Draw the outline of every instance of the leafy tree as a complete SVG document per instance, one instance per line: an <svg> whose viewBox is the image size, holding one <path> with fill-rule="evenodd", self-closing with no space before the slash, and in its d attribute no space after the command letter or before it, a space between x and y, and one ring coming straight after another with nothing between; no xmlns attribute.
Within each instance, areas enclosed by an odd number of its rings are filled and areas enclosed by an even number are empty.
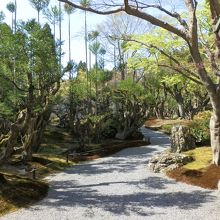
<svg viewBox="0 0 220 220"><path fill-rule="evenodd" d="M53 38L51 34L50 26L46 25L42 28L33 21L30 21L17 31L16 35L12 35L4 24L0 27L8 34L3 36L5 40L1 41L2 47L1 61L4 68L0 73L1 78L16 87L19 93L19 109L17 114L17 118L14 119L10 131L5 135L1 136L0 140L1 160L10 157L14 150L15 146L21 147L27 155L27 159L31 159L33 151L37 150L40 144L42 137L43 131L49 118L53 101L53 97L59 89L61 76L59 69L56 51ZM12 57L13 53L18 53L19 50L19 55L17 58L17 65L18 79L14 82L13 73L13 67L7 57ZM17 142L19 135L22 141L21 143ZM4 45L7 40L7 44L5 47ZM16 44L14 44L14 40L16 40ZM3 102L5 104L4 99Z"/></svg>
<svg viewBox="0 0 220 220"><path fill-rule="evenodd" d="M68 17L68 35L69 39L68 40L69 46L68 50L69 48L69 62L71 59L71 14L74 13L75 9L75 8L70 5L66 3L64 5L64 11L67 13Z"/></svg>
<svg viewBox="0 0 220 220"><path fill-rule="evenodd" d="M88 38L87 40L88 36L88 33L87 28L88 30L87 23L87 10L85 10L84 13L84 19L85 23L84 27L85 35L85 51L86 63L86 67L87 83L87 91L89 91L89 80L88 76L89 78L88 73ZM90 0L81 0L80 3L81 6L85 8L89 8L90 6ZM89 105L89 99L88 101L88 107Z"/></svg>
<svg viewBox="0 0 220 220"><path fill-rule="evenodd" d="M17 30L17 0L14 0L15 10L15 12L14 25L15 23L14 28L14 32L18 31Z"/></svg>
<svg viewBox="0 0 220 220"><path fill-rule="evenodd" d="M55 4L55 6L51 6L50 10L49 8L48 8L44 10L43 9L43 14L44 14L51 25L53 25L54 39L56 39L56 26L59 22L60 21L60 17L64 18L63 17L63 14L59 7L58 8Z"/></svg>
<svg viewBox="0 0 220 220"><path fill-rule="evenodd" d="M126 47L130 50L134 49L135 55L128 60L130 66L136 71L141 68L152 72L149 68L151 65L151 69L158 70L151 74L157 74L161 75L156 79L154 79L160 83L156 87L161 87L166 90L166 91L176 102L178 106L178 116L184 118L192 118L197 112L202 110L206 106L209 101L209 98L207 98L207 92L204 92L200 85L195 82L196 78L188 79L183 77L189 73L182 68L181 75L176 72L176 65L170 65L170 58L165 56L158 52L157 48L161 45L164 47L163 52L166 51L166 54L172 55L173 59L177 60L182 58L182 64L184 61L184 68L188 67L189 68L194 69L189 62L188 64L189 56L186 52L185 45L178 41L172 42L172 39L161 31L155 30L155 32L136 37L132 36L132 38ZM174 45L179 48L177 50L173 47ZM151 58L146 58L146 53L148 57ZM166 41L165 45L162 44ZM158 105L155 103L156 107Z"/></svg>
<svg viewBox="0 0 220 220"><path fill-rule="evenodd" d="M115 102L115 106L117 106L114 110L114 116L116 119L118 123L118 129L117 127L118 133L116 134L116 138L123 139L125 139L131 136L135 132L136 132L146 119L146 112L150 105L150 100L148 96L144 91L144 87L139 84L135 83L134 83L132 78L128 78L125 80L120 82L118 89L115 90L114 93L113 101Z"/></svg>
<svg viewBox="0 0 220 220"><path fill-rule="evenodd" d="M0 23L2 23L3 22L5 18L5 14L1 11L0 12Z"/></svg>
<svg viewBox="0 0 220 220"><path fill-rule="evenodd" d="M47 8L50 2L50 0L30 0L30 2L33 7L33 8L37 10L38 18L38 25L40 22L40 12L46 8Z"/></svg>
<svg viewBox="0 0 220 220"><path fill-rule="evenodd" d="M11 2L6 5L6 6L10 13L11 11L12 15L12 20L11 27L13 31L14 29L14 15L16 8L15 4L12 2Z"/></svg>

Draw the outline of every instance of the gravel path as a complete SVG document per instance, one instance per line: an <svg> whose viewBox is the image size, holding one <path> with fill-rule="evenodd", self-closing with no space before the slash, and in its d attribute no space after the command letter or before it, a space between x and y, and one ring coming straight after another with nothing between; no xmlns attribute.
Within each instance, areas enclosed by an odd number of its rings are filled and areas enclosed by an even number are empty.
<svg viewBox="0 0 220 220"><path fill-rule="evenodd" d="M126 219L133 220L150 219L159 220L163 219L170 220L220 220L220 192L214 191L210 191L181 183L177 183L161 174L155 174L149 171L146 165L148 160L153 154L166 148L169 146L169 140L166 135L143 128L142 129L143 133L151 138L152 145L142 147L125 149L110 157L80 164L67 170L66 172L57 174L49 178L51 186L48 197L32 207L15 212L1 218L3 220L75 220L90 219L99 220Z"/></svg>

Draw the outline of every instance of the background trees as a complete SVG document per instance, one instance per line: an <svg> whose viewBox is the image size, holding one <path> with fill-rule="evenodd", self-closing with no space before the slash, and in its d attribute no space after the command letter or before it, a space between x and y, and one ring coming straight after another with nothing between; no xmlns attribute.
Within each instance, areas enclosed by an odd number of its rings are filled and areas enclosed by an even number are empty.
<svg viewBox="0 0 220 220"><path fill-rule="evenodd" d="M122 1L117 4L113 2L109 5L87 1L78 1L78 3L63 0L59 2L59 7L52 5L50 9L44 8L49 4L49 0L41 4L37 1L32 2L40 14L41 9L53 25L54 41L55 41L56 24L60 23L60 39L58 44L54 42L52 47L49 24L42 26L31 21L24 25L19 27L19 33L15 32L11 33L8 26L1 26L7 35L4 40L2 58L2 78L7 81L1 92L4 114L21 113L18 118L20 123L23 119L35 126L22 128L22 143L32 143L26 146L31 146L36 135L32 135L33 131L39 128L42 120L48 118L50 110L42 116L45 109L51 109L47 105L52 107L52 94L57 92L59 85L59 80L62 74L61 55L61 21L62 15L61 2L65 2L65 9L69 16L69 62L64 71L69 70L69 79L64 84L69 90L67 117L72 131L76 128L76 123L78 115L88 128L87 136L96 134L91 129L95 127L96 132L100 130L100 123L108 120L102 115L106 108L107 113L127 121L127 125L122 128L115 126L117 133L123 133L122 137L127 137L135 130L145 116L192 118L198 111L208 109L211 103L213 110L212 124L211 128L213 153L220 149L220 128L218 124L220 120L219 106L218 73L218 35L214 31L211 21L211 17L217 23L218 10L213 8L213 2L198 7L197 1L184 0L184 7L178 8L179 12L174 12L162 2L149 4L140 1L138 6L132 1ZM79 64L77 68L75 63L71 60L70 17L73 9L85 9L85 23L84 29L85 39L85 63ZM107 20L94 31L88 32L87 27L87 11L102 14L112 14ZM88 38L89 40L89 48L95 59L95 65L88 68ZM133 125L125 118L125 114L137 121L137 125ZM114 67L111 71L104 69L109 62ZM213 159L215 165L219 163L215 152ZM81 105L86 108L87 112L79 110ZM86 79L86 91L82 92L83 87ZM81 91L83 96L79 98L77 91ZM70 69L79 69L75 78L75 72ZM124 110L124 115L117 115L117 111L121 114ZM43 44L44 38L43 32L47 43ZM17 60L16 54L22 54ZM30 99L30 107L26 102ZM133 96L128 92L133 90ZM15 50L11 49L14 43ZM47 55L50 53L51 61ZM15 117L11 121L16 122ZM156 13L150 14L152 10ZM79 88L75 90L79 83ZM6 101L10 96L10 101ZM92 114L96 115L93 119Z"/></svg>
<svg viewBox="0 0 220 220"><path fill-rule="evenodd" d="M8 103L9 100L13 100L14 94L9 91L2 89L2 94L1 105L3 105L5 110L3 113L6 114L6 110L10 111L12 124L8 133L1 136L0 140L1 156L1 160L7 159L13 152L15 147L21 148L26 154L28 159L31 159L32 152L38 148L40 143L42 134L50 115L51 105L53 102L53 96L58 91L61 77L58 64L56 50L50 28L48 25L41 27L33 21L30 21L17 31L15 35L11 33L10 29L6 24L2 24L0 28L5 33L3 38L1 40L1 47L3 50L1 54L1 60L2 64L0 78L6 83L7 89L11 87L15 87L17 91L17 102L19 103L18 108L12 103ZM15 82L13 75L13 67L11 57L12 57L19 52L19 57L17 57L17 64L16 69L19 77ZM14 43L16 39L16 44Z"/></svg>
<svg viewBox="0 0 220 220"><path fill-rule="evenodd" d="M211 144L213 151L213 163L219 166L220 162L220 108L220 104L219 100L220 96L219 84L218 63L219 54L220 50L218 29L215 28L219 18L220 12L220 3L217 1L206 1L208 8L209 6L208 12L212 21L213 29L210 30L210 34L214 43L207 48L207 44L201 46L199 38L200 38L199 20L197 12L198 6L198 2L194 0L184 0L184 11L187 15L187 19L179 12L172 12L161 3L157 4L157 3L148 4L144 2L140 2L124 0L115 4L113 1L111 9L107 6L101 10L92 6L92 5L85 10L101 14L109 14L124 11L128 14L142 19L167 31L167 33L172 35L174 39L181 39L186 44L186 48L191 58L191 62L196 72L190 72L187 78L198 78L197 82L201 82L208 93L212 106L213 112L210 123L211 140ZM166 22L162 19L150 13L149 9L154 9L167 16ZM80 9L85 9L84 7L75 3L64 0L59 1L67 2L73 6ZM205 56L203 54L204 49L208 49L209 53ZM174 60L171 61L176 65L181 62ZM163 47L161 47L159 51L163 54ZM184 67L184 65L180 65L178 66Z"/></svg>
<svg viewBox="0 0 220 220"><path fill-rule="evenodd" d="M50 1L51 0L30 0L31 5L32 3L33 9L34 7L37 11L38 17L38 23L40 23L40 12L43 10L49 5Z"/></svg>
<svg viewBox="0 0 220 220"><path fill-rule="evenodd" d="M16 10L16 7L14 3L12 2L11 2L7 4L7 8L12 14L12 18L11 27L13 31L14 29L14 14Z"/></svg>

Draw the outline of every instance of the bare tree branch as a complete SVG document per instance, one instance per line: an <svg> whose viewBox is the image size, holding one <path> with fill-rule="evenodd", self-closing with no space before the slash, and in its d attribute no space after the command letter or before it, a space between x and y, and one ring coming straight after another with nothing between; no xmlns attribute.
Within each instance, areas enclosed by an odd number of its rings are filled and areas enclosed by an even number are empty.
<svg viewBox="0 0 220 220"><path fill-rule="evenodd" d="M77 9L85 10L91 12L102 15L107 15L116 13L120 12L125 11L124 7L123 6L119 6L119 8L114 9L116 10L102 11L89 7L86 7L76 4L71 1L67 0L58 0L58 1L69 4L70 5Z"/></svg>
<svg viewBox="0 0 220 220"><path fill-rule="evenodd" d="M155 4L155 5L143 3L142 2L134 1L137 2L138 6L138 7L139 9L150 8L154 8L159 10L172 17L176 19L177 19L177 20L186 30L190 30L189 29L188 25L185 20L181 18L180 14L176 12L173 12L173 13L162 7L161 4ZM143 5L141 6L138 5Z"/></svg>
<svg viewBox="0 0 220 220"><path fill-rule="evenodd" d="M184 40L188 41L188 36L187 32L181 30L173 26L168 23L157 18L149 14L134 8L129 5L128 0L124 0L125 9L126 13L130 14L130 15L138 17L147 21L154 25L158 26L177 35L184 39Z"/></svg>

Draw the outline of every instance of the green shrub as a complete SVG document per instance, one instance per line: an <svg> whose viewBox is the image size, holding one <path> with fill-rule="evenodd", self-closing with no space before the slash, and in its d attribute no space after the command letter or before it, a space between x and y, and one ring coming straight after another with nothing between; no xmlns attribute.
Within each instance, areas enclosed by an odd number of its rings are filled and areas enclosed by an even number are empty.
<svg viewBox="0 0 220 220"><path fill-rule="evenodd" d="M203 111L205 112L201 112L194 116L192 124L190 126L192 129L192 133L195 138L196 138L196 142L200 142L201 143L206 142L210 140L210 136L209 123L211 116L211 111Z"/></svg>
<svg viewBox="0 0 220 220"><path fill-rule="evenodd" d="M104 123L103 123L101 131L101 134L104 139L109 138L114 138L117 132L117 129L118 125L117 121L113 119L110 119L108 120Z"/></svg>

